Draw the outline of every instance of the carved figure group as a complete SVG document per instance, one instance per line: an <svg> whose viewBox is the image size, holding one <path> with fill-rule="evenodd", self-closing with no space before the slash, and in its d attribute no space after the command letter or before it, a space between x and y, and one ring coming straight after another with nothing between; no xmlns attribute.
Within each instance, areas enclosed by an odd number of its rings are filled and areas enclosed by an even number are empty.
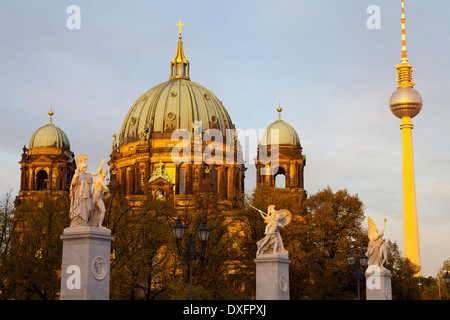
<svg viewBox="0 0 450 320"><path fill-rule="evenodd" d="M289 224L291 220L291 214L288 210L284 209L279 210L275 210L275 205L268 205L268 212L266 213L252 206L251 207L259 211L266 224L265 233L265 237L257 242L257 255L264 254L286 254L288 253L284 248L283 242L279 230L280 226L282 228Z"/></svg>
<svg viewBox="0 0 450 320"><path fill-rule="evenodd" d="M171 183L172 183L172 181L169 175L169 174L165 168L165 165L163 169L163 164L161 160L160 160L159 164L159 168L155 169L151 175L149 182L150 183L161 177L162 178Z"/></svg>
<svg viewBox="0 0 450 320"><path fill-rule="evenodd" d="M70 185L70 214L71 222L70 227L89 226L104 228L102 225L105 213L106 212L103 200L103 193L109 193L109 188L104 184L104 179L107 173L106 169L102 169L105 160L102 159L101 164L97 171L93 173L87 173L87 163L88 157L84 155L79 155L76 160L77 168ZM100 176L94 181L94 177L100 174Z"/></svg>

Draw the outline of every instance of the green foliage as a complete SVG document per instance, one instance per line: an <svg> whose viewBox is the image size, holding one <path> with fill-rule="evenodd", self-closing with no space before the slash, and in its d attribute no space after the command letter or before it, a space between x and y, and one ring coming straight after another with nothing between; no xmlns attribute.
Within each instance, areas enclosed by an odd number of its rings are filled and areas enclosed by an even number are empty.
<svg viewBox="0 0 450 320"><path fill-rule="evenodd" d="M285 248L289 251L290 267L290 299L350 299L356 297L356 285L348 270L346 259L350 249L361 250L367 243L366 234L362 226L364 218L363 205L357 195L351 196L345 189L333 193L331 189L327 188L311 196L300 206L300 196L293 192L281 189L264 186L259 186L254 191L248 202L259 209L266 211L268 205L275 204L277 209L286 209L292 212L292 222L284 229L280 230ZM263 237L265 225L258 212L252 209L242 210L240 216L245 228L245 240L243 248L248 253L247 262L256 256L256 242ZM250 278L254 287L254 278ZM355 249L354 243L360 244ZM250 266L254 268L254 263Z"/></svg>
<svg viewBox="0 0 450 320"><path fill-rule="evenodd" d="M3 268L8 277L8 285L5 292L9 299L27 300L32 299L47 300L59 298L61 265L62 261L62 242L59 237L63 233L63 229L70 223L68 215L69 201L67 197L61 196L55 198L47 194L29 200L17 207L14 213L14 221L16 225L14 231L11 235L11 248Z"/></svg>
<svg viewBox="0 0 450 320"><path fill-rule="evenodd" d="M450 258L443 262L443 264L436 276L436 278L429 277L420 279L421 283L421 300L450 300L450 295L449 288L445 283L443 278L447 271L450 273Z"/></svg>
<svg viewBox="0 0 450 320"><path fill-rule="evenodd" d="M129 203L118 197L113 196L105 201L107 210L105 221L105 226L110 229L115 238L112 243L111 272L111 299L154 299L167 289L165 264L172 254L164 249L171 236L171 232L168 222L168 215L166 211L171 210L160 200L148 200L140 202L138 206Z"/></svg>
<svg viewBox="0 0 450 320"><path fill-rule="evenodd" d="M196 248L201 252L202 246L198 241L197 230L203 220L211 230L204 257L193 262L193 291L195 300L209 299L255 299L255 272L256 242L264 237L265 223L260 215L250 204L264 211L273 203L277 209L286 209L292 212L292 222L280 231L290 260L290 296L291 300L320 299L356 299L356 280L352 277L345 258L351 250L356 256L365 251L368 241L367 232L362 225L365 218L363 204L357 195L351 195L345 190L333 191L328 187L312 195L302 203L302 194L287 190L262 186L255 189L240 207L232 209L223 206L215 194L198 194L187 208L175 210L169 202L142 198L139 203L133 203L118 195L113 195L104 201L107 209L104 225L109 228L114 236L111 254L111 278L110 293L111 299L165 299L187 299L189 292L188 262L180 256L171 229L179 216L186 227L185 237L181 243L183 249L190 234L194 236ZM0 202L0 297L4 299L59 299L62 250L61 233L71 223L68 216L69 198L61 196L57 199L47 196L37 197L14 209L12 205L11 194L6 194ZM401 256L397 244L387 240L387 267L392 273L393 299L446 299L449 295L441 277L450 269L450 259L445 262L436 279L415 278L418 268ZM360 296L364 299L365 294L363 289Z"/></svg>
<svg viewBox="0 0 450 320"><path fill-rule="evenodd" d="M391 276L392 294L393 300L416 300L420 299L420 290L417 279L415 277L419 270L419 267L415 265L408 259L402 257L397 244L388 240L387 243L387 259L384 267L391 271L392 277Z"/></svg>
<svg viewBox="0 0 450 320"><path fill-rule="evenodd" d="M142 201L135 207L119 198L107 200L106 226L111 229L115 237L112 246L111 275L111 299L187 299L189 286L188 270L188 263L178 253L175 240L172 234L172 228L178 215L187 229L182 244L183 249L191 233L196 241L196 249L200 252L203 246L198 242L197 231L202 221L206 221L211 231L204 258L193 261L194 295L196 299L230 299L240 297L240 291L233 285L236 274L229 274L230 265L234 264L235 260L231 258L236 255L236 247L230 244L234 243L236 235L232 230L234 217L229 215L219 207L217 196L210 194L204 194L195 196L191 206L177 213L170 203L158 200L150 200Z"/></svg>
<svg viewBox="0 0 450 320"><path fill-rule="evenodd" d="M297 285L293 284L294 299L350 299L355 297L356 291L355 279L350 276L346 258L350 250L354 252L362 252L362 248L367 245L367 237L362 225L364 219L363 204L357 195L351 195L345 190L340 190L335 193L329 187L309 197L304 204L302 214L302 223L298 223L289 234L296 244L295 250L287 249L293 254L292 258L304 272L302 281Z"/></svg>
<svg viewBox="0 0 450 320"><path fill-rule="evenodd" d="M5 193L2 197L0 201L0 299L8 299L8 269L9 259L11 254L12 234L13 234L17 224L16 220L12 219L13 217L14 208L13 199L10 191Z"/></svg>

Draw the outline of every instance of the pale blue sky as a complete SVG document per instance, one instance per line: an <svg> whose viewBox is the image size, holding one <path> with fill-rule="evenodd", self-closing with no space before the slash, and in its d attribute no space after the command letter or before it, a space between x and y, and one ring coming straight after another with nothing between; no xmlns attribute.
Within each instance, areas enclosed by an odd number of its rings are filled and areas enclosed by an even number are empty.
<svg viewBox="0 0 450 320"><path fill-rule="evenodd" d="M136 99L153 86L168 80L170 60L175 56L179 19L184 22L183 35L185 54L191 64L191 79L212 91L224 104L237 128L261 130L277 119L276 108L280 100L283 109L282 118L297 130L306 156L305 187L311 195L329 185L334 191L345 188L352 194L358 194L365 205L365 211L381 229L383 218L388 218L385 237L403 246L401 146L400 120L391 115L388 105L389 97L396 88L395 65L400 62L401 39L400 26L401 0L373 0L183 1L101 1L21 0L0 3L0 136L0 192L12 189L15 195L19 190L20 170L18 165L23 145L27 145L34 131L47 123L50 104L55 113L53 122L67 134L76 155L87 154L91 168L97 168L101 158L110 159L111 135L119 130L127 112ZM406 0L408 61L415 67L414 79L424 101L423 111L414 120L413 136L419 228L423 274L434 276L444 261L450 257L450 202L450 184L449 91L449 67L447 62L450 28L448 22L449 2L445 0ZM67 6L77 4L81 10L81 30L69 30L66 26ZM368 5L378 5L381 10L381 30L369 30L366 26ZM254 183L254 167L249 163L246 183L250 188Z"/></svg>

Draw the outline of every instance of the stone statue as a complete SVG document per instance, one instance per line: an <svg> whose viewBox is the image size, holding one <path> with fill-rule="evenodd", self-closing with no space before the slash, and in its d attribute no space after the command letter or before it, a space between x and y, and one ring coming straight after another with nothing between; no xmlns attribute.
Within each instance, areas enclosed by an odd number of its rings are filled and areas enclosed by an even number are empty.
<svg viewBox="0 0 450 320"><path fill-rule="evenodd" d="M166 169L165 170L165 166L163 170L163 165L162 160L160 160L159 165L159 167L153 171L149 180L149 184L159 178L162 178L170 183L172 183L172 181Z"/></svg>
<svg viewBox="0 0 450 320"><path fill-rule="evenodd" d="M257 242L257 255L264 254L286 254L288 253L284 248L281 236L279 232L279 227L284 227L290 223L291 219L291 214L288 210L284 209L279 210L275 210L275 205L268 205L268 212L266 213L252 206L251 207L259 211L264 221L267 225L265 231L265 237Z"/></svg>
<svg viewBox="0 0 450 320"><path fill-rule="evenodd" d="M146 125L142 127L140 133L139 133L141 141L142 140L149 140L150 136L150 126L151 125L147 124Z"/></svg>
<svg viewBox="0 0 450 320"><path fill-rule="evenodd" d="M377 229L372 219L368 216L368 236L369 240L368 249L366 254L369 258L368 263L369 266L374 265L381 267L383 267L387 255L386 250L386 245L384 239L381 237L383 236L386 224L386 219L384 219L384 226L381 232L378 233Z"/></svg>
<svg viewBox="0 0 450 320"><path fill-rule="evenodd" d="M162 178L171 183L172 183L172 181L167 170L164 168L166 167L164 167L162 175Z"/></svg>
<svg viewBox="0 0 450 320"><path fill-rule="evenodd" d="M105 206L103 200L103 193L109 194L109 188L104 184L104 179L106 176L107 170L102 168L100 176L95 180L94 185L92 196L92 203L93 209L90 216L88 221L88 225L93 227L104 228L102 225L106 211Z"/></svg>
<svg viewBox="0 0 450 320"><path fill-rule="evenodd" d="M112 147L114 148L118 148L119 140L119 138L120 132L116 132L118 133L114 133L112 136L113 140Z"/></svg>
<svg viewBox="0 0 450 320"><path fill-rule="evenodd" d="M91 189L93 182L93 177L99 174L103 166L105 160L102 158L101 165L95 173L86 173L87 167L86 161L88 157L84 155L79 155L76 160L77 168L71 182L70 189L70 210L69 215L71 219L70 227L86 226L91 212L93 208L91 194Z"/></svg>
<svg viewBox="0 0 450 320"><path fill-rule="evenodd" d="M192 132L191 136L194 138L196 138L201 139L202 135L202 122L200 121L196 121L192 123L193 129L192 127Z"/></svg>
<svg viewBox="0 0 450 320"><path fill-rule="evenodd" d="M163 201L165 200L164 191L160 189L158 189L155 194L155 198L159 200Z"/></svg>

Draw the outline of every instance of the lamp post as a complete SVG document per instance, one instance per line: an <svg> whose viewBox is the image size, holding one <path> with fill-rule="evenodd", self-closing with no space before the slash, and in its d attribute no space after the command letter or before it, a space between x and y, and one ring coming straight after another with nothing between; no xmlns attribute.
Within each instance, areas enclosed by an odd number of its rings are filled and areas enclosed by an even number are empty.
<svg viewBox="0 0 450 320"><path fill-rule="evenodd" d="M365 275L365 269L367 268L368 264L368 258L363 252L357 259L351 251L347 257L347 260L348 264L351 269L351 272L353 276L357 281L357 288L358 300L360 300L360 280L364 279Z"/></svg>
<svg viewBox="0 0 450 320"><path fill-rule="evenodd" d="M450 276L448 270L444 276L443 275L444 282L447 286L447 290L449 294L450 292Z"/></svg>
<svg viewBox="0 0 450 320"><path fill-rule="evenodd" d="M196 248L194 238L192 233L189 237L186 246L184 250L181 245L181 241L183 237L186 230L185 226L182 223L180 218L178 218L175 224L172 228L173 234L177 244L178 254L184 258L185 260L189 262L189 300L193 300L193 261L204 257L207 242L209 238L210 230L206 225L206 221L203 221L199 229L197 230L199 239L202 245L202 249L199 253Z"/></svg>

